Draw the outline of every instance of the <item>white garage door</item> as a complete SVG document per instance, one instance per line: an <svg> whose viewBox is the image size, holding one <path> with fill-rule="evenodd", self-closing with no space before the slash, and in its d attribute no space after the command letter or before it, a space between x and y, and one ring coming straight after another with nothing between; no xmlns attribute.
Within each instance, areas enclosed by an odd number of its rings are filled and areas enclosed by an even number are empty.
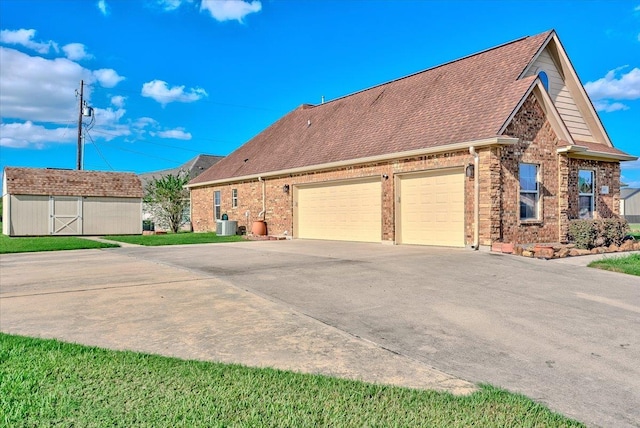
<svg viewBox="0 0 640 428"><path fill-rule="evenodd" d="M295 236L299 238L375 242L381 242L381 185L380 180L377 176L374 180L360 181L353 181L300 187L296 189L296 232Z"/></svg>
<svg viewBox="0 0 640 428"><path fill-rule="evenodd" d="M398 182L399 187L398 192L400 196L397 208L399 212L399 220L397 241L401 243L427 245L464 247L464 173L459 170L443 170L414 175L402 176Z"/></svg>

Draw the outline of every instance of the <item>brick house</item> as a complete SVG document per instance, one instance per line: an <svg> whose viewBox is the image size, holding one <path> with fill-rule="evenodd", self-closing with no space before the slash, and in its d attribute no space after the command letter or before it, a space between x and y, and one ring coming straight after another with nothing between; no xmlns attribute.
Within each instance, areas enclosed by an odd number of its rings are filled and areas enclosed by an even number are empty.
<svg viewBox="0 0 640 428"><path fill-rule="evenodd" d="M433 68L318 105L302 105L279 120L189 183L192 203L192 223L195 231L215 230L215 221L224 213L251 231L254 222L265 220L269 234L304 238L452 246L487 246L497 242L525 243L566 241L569 221L578 218L604 218L618 216L620 192L620 162L636 158L614 148L554 30L527 37Z"/></svg>

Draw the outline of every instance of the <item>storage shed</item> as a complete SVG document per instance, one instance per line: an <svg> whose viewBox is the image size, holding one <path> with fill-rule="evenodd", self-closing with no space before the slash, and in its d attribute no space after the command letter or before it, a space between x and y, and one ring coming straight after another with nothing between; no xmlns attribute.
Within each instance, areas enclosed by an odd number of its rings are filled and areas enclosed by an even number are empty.
<svg viewBox="0 0 640 428"><path fill-rule="evenodd" d="M622 188L620 198L620 214L624 216L629 223L640 223L640 188Z"/></svg>
<svg viewBox="0 0 640 428"><path fill-rule="evenodd" d="M142 203L143 191L141 182L137 174L108 172L6 167L3 176L3 234L10 236L136 234L142 233Z"/></svg>

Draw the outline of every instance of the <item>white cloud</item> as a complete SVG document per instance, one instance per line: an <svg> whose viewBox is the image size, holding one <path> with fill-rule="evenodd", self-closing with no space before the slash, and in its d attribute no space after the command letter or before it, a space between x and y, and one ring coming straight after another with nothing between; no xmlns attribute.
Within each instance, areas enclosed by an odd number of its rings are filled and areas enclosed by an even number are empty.
<svg viewBox="0 0 640 428"><path fill-rule="evenodd" d="M47 145L73 143L77 138L78 100L76 93L81 79L85 81L84 94L85 100L91 100L96 83L106 87L112 87L125 78L112 69L90 70L67 58L48 59L36 54L30 55L12 48L0 46L0 111L1 115L0 146L16 148L41 148ZM91 140L110 140L120 137L130 137L141 140L155 132L159 138L190 139L191 135L182 128L166 130L154 119L147 117L127 120L126 97L115 93L108 96L105 107L93 104L95 122L88 134ZM201 88L187 89L183 86L170 88L165 82L150 82L149 91L162 103L176 101L191 102L207 95Z"/></svg>
<svg viewBox="0 0 640 428"><path fill-rule="evenodd" d="M117 108L123 108L126 100L126 97L118 95L119 96L115 96L111 97L111 104Z"/></svg>
<svg viewBox="0 0 640 428"><path fill-rule="evenodd" d="M157 4L163 9L166 11L172 11L178 8L184 3L187 2L192 4L193 0L157 0Z"/></svg>
<svg viewBox="0 0 640 428"><path fill-rule="evenodd" d="M212 17L218 21L235 20L241 22L246 15L258 12L262 9L262 5L260 1L254 1L248 2L241 0L202 0L200 8L200 11L206 10L210 13Z"/></svg>
<svg viewBox="0 0 640 428"><path fill-rule="evenodd" d="M71 43L62 47L62 49L65 54L67 58L73 61L77 61L85 59L90 59L94 57L91 55L86 52L86 48L84 44L80 43Z"/></svg>
<svg viewBox="0 0 640 428"><path fill-rule="evenodd" d="M42 54L48 54L52 48L56 52L58 52L58 45L54 41L42 42L36 42L32 40L36 33L36 30L32 29L21 29L17 30L0 30L0 42L7 44L20 45Z"/></svg>
<svg viewBox="0 0 640 428"><path fill-rule="evenodd" d="M95 81L90 71L84 68L78 64L65 58L47 59L37 56L31 56L10 48L0 47L0 100L2 117L38 122L66 123L71 120L77 119L77 107L75 93L82 78L88 83ZM88 85L85 90L86 97L90 99L91 89Z"/></svg>
<svg viewBox="0 0 640 428"><path fill-rule="evenodd" d="M593 82L587 82L584 87L591 97L596 100L607 99L622 100L620 99L631 100L640 99L640 68L634 68L627 73L620 74L621 71L629 66L623 66L610 71L606 73L605 77L599 79Z"/></svg>
<svg viewBox="0 0 640 428"><path fill-rule="evenodd" d="M154 119L147 117L141 117L132 123L132 127L136 128L137 129L143 129L147 127L149 127L156 128L159 124L159 122Z"/></svg>
<svg viewBox="0 0 640 428"><path fill-rule="evenodd" d="M100 0L97 2L97 6L101 13L105 16L107 16L109 13L109 7L106 2L105 0Z"/></svg>
<svg viewBox="0 0 640 428"><path fill-rule="evenodd" d="M21 123L4 123L0 124L0 147L21 148L41 148L47 143L55 142L60 143L71 143L77 140L77 134L74 126L68 127L47 128L41 125L36 125L29 121Z"/></svg>
<svg viewBox="0 0 640 428"><path fill-rule="evenodd" d="M127 110L120 108L114 110L110 107L105 109L99 108L94 108L95 120L96 126L111 126L119 121L123 117Z"/></svg>
<svg viewBox="0 0 640 428"><path fill-rule="evenodd" d="M96 83L98 78L93 72L66 58L47 59L39 56L31 56L17 50L0 46L0 102L2 117L1 145L7 147L16 147L41 148L47 143L62 143L73 142L77 137L78 102L76 94L81 79L85 81L84 95L87 100L91 99L92 91L91 84ZM131 134L130 125L123 120L126 112L123 108L124 97L114 96L115 103L113 107L105 108L95 108L96 124L91 134L96 138L108 139ZM102 83L107 84L122 78L115 73L101 72Z"/></svg>
<svg viewBox="0 0 640 428"><path fill-rule="evenodd" d="M619 102L615 102L611 103L606 100L597 100L593 103L597 111L609 112L613 112L623 110L627 110L630 108L624 104Z"/></svg>
<svg viewBox="0 0 640 428"><path fill-rule="evenodd" d="M178 128L174 129L157 132L157 136L161 138L170 139L187 140L191 140L192 136L189 132L185 132L184 128Z"/></svg>
<svg viewBox="0 0 640 428"><path fill-rule="evenodd" d="M93 74L97 80L102 86L106 88L110 88L114 87L121 81L125 79L125 77L119 75L115 70L111 69L100 69L93 71Z"/></svg>
<svg viewBox="0 0 640 428"><path fill-rule="evenodd" d="M178 102L189 103L199 100L204 97L208 96L207 92L201 88L191 88L187 91L185 91L185 86L176 86L169 88L167 82L157 79L143 84L141 96L152 98L164 106L171 102Z"/></svg>

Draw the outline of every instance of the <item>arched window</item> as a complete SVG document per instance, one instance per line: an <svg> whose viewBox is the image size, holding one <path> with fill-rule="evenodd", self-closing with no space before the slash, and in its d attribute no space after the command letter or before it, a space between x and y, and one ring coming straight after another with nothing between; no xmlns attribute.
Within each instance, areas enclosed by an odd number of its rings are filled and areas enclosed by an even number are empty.
<svg viewBox="0 0 640 428"><path fill-rule="evenodd" d="M549 81L548 76L545 71L540 71L538 74L538 76L542 83L544 87L547 92L549 91Z"/></svg>

